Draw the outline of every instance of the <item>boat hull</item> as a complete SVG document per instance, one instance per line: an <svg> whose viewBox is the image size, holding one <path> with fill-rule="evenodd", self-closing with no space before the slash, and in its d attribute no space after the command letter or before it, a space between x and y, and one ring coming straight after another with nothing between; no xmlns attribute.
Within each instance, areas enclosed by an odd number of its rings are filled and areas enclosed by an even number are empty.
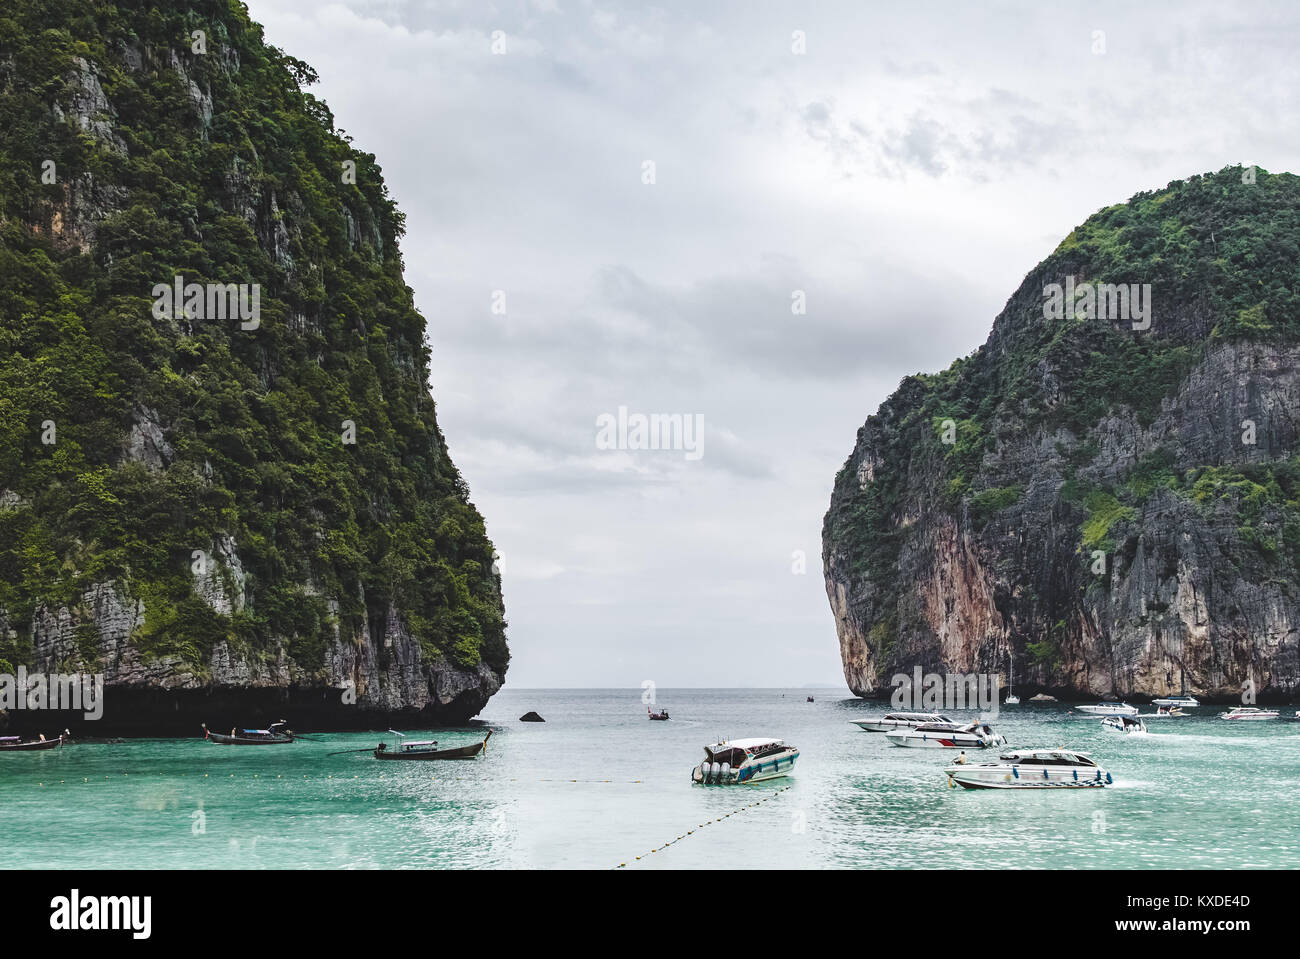
<svg viewBox="0 0 1300 959"><path fill-rule="evenodd" d="M909 724L893 721L853 721L853 723L865 731L872 732L885 732L900 728L910 728Z"/></svg>
<svg viewBox="0 0 1300 959"><path fill-rule="evenodd" d="M405 760L409 761L426 760L445 760L474 759L482 750L485 744L477 743L470 746L446 750L414 751L404 753L395 751L381 750L374 750L375 759L386 760Z"/></svg>
<svg viewBox="0 0 1300 959"><path fill-rule="evenodd" d="M0 745L0 751L41 751L59 748L63 744L62 736L53 740L37 741L32 741L8 745Z"/></svg>
<svg viewBox="0 0 1300 959"><path fill-rule="evenodd" d="M974 749L1005 745L1007 740L998 734L991 737L977 737L970 734L956 733L917 733L910 730L886 733L886 737L893 745L909 748L929 748Z"/></svg>
<svg viewBox="0 0 1300 959"><path fill-rule="evenodd" d="M423 761L432 760L461 760L474 759L485 747L492 734L490 730L483 741L464 746L447 749L406 750L398 749L393 750L377 749L373 751L374 758L382 760Z"/></svg>
<svg viewBox="0 0 1300 959"><path fill-rule="evenodd" d="M1041 767L1031 772L1008 766L984 767L975 766L969 767L956 766L946 769L950 786L957 785L967 789L1031 789L1054 788L1101 788L1113 782L1110 775L1099 768L1080 774L1078 769L1070 768L1056 769Z"/></svg>
<svg viewBox="0 0 1300 959"><path fill-rule="evenodd" d="M276 745L289 744L295 742L294 737L255 738L232 736L225 734L209 733L206 738L213 743L227 745L253 746L262 745Z"/></svg>

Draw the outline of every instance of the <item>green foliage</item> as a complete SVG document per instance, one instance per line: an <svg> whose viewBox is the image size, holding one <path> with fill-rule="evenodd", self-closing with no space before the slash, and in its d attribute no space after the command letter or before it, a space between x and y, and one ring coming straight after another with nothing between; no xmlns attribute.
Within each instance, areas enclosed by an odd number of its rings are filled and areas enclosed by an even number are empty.
<svg viewBox="0 0 1300 959"><path fill-rule="evenodd" d="M1249 322L1259 323L1266 314L1295 333L1300 329L1300 292L1295 285L1295 265L1300 256L1300 183L1295 176L1258 170L1255 183L1242 183L1241 167L1229 167L1219 172L1172 182L1163 190L1139 193L1127 203L1115 205L1093 215L1063 242L1053 256L1089 264L1088 277L1113 282L1138 280L1151 283L1165 302L1189 302L1204 296L1215 317L1240 317L1245 311Z"/></svg>
<svg viewBox="0 0 1300 959"><path fill-rule="evenodd" d="M893 614L875 623L867 633L867 643L875 653L878 660L882 662L888 662L897 643L897 616Z"/></svg>
<svg viewBox="0 0 1300 959"><path fill-rule="evenodd" d="M1247 338L1257 340L1268 340L1275 331L1274 325L1267 320L1266 303L1262 303L1240 310L1233 316L1218 323L1212 332L1212 336L1227 338Z"/></svg>
<svg viewBox="0 0 1300 959"><path fill-rule="evenodd" d="M1114 549L1108 538L1111 529L1116 523L1135 520L1137 514L1135 509L1123 505L1111 493L1096 489L1085 497L1084 505L1089 515L1082 527L1082 547L1087 550L1100 549L1110 552Z"/></svg>
<svg viewBox="0 0 1300 959"><path fill-rule="evenodd" d="M1046 666L1052 671L1061 665L1063 656L1059 643L1050 637L1040 641L1027 643L1025 648L1030 666Z"/></svg>
<svg viewBox="0 0 1300 959"><path fill-rule="evenodd" d="M984 527L995 514L1017 502L1023 494L1025 488L1018 486L985 489L971 497L968 504L972 523L978 528Z"/></svg>
<svg viewBox="0 0 1300 959"><path fill-rule="evenodd" d="M1245 466L1202 467L1188 472L1185 494L1208 511L1223 506L1230 507L1238 525L1237 532L1242 542L1255 548L1270 562L1286 556L1293 568L1300 568L1300 455L1283 461Z"/></svg>
<svg viewBox="0 0 1300 959"><path fill-rule="evenodd" d="M404 225L373 157L354 148L321 102L302 89L316 78L309 67L269 45L238 0L153 5L146 11L88 0L9 0L0 11L0 486L21 498L0 511L0 604L21 636L0 656L26 662L23 631L41 605L75 606L89 584L113 579L145 604L145 623L135 638L147 655L180 655L198 671L219 640L271 657L283 646L307 670L322 668L325 644L338 628L347 641L368 622L380 627L394 608L428 655L504 670L509 658L493 548L443 440L428 391L429 351L397 247ZM177 275L194 282L257 283L262 286L262 326L251 334L226 321L155 319L151 289ZM231 535L247 575L248 608L223 617L193 590L191 551L208 550ZM68 104L84 95L85 63L115 110L99 118L126 149L82 129ZM172 452L164 469L151 469L122 455L133 424L161 423ZM198 116L187 77L214 105L210 123ZM209 54L191 54L188 34L201 26L208 31ZM95 242L83 253L78 232L91 207ZM340 440L345 418L356 422L357 445ZM57 184L39 181L46 159L56 162ZM57 424L57 443L40 442L44 422ZM356 183L343 182L343 162L356 164ZM318 594L340 600L332 618ZM127 67L125 50L140 56L140 68Z"/></svg>
<svg viewBox="0 0 1300 959"><path fill-rule="evenodd" d="M1159 488L1179 490L1182 480L1173 470L1174 454L1172 450L1162 447L1141 458L1129 472L1125 479L1125 486L1138 502L1143 502Z"/></svg>

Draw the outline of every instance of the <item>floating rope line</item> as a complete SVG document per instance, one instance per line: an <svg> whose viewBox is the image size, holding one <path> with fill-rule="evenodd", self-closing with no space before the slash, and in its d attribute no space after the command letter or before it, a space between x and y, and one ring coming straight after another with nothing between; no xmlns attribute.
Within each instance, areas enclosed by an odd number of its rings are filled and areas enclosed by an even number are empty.
<svg viewBox="0 0 1300 959"><path fill-rule="evenodd" d="M586 784L644 784L645 780L599 780L555 779L521 780L517 778L511 778L509 782L532 782ZM459 777L446 777L440 780L444 782L457 781L486 781L475 778ZM260 773L245 773L243 777L248 778L260 779ZM326 778L331 781L336 778L346 780L345 776L336 777L327 773ZM236 773L230 773L227 778L239 778L240 774ZM439 781L439 777L429 776L430 781ZM211 773L203 773L202 778L210 778ZM278 780L283 778L283 774L278 774L274 777ZM311 778L307 773L301 777L306 780ZM37 785L44 786L47 782L41 781ZM184 777L186 773L172 774ZM121 773L123 777L129 776L129 773ZM359 779L359 775L353 775L353 779ZM158 776L163 776L168 774L160 772ZM110 779L110 775L105 775L104 779ZM88 782L88 778L83 778L83 782ZM408 781L406 777L402 777L403 781ZM64 779L59 782L64 783Z"/></svg>
<svg viewBox="0 0 1300 959"><path fill-rule="evenodd" d="M692 835L710 825L717 824L748 809L754 808L774 798L794 786L791 784L776 790L764 798L731 811L716 819L710 820L698 825L696 829L688 830L683 834L650 851L647 855L663 851L681 841L688 836ZM627 866L627 862L622 862L615 869L621 869ZM634 861L641 861L646 856L637 856Z"/></svg>

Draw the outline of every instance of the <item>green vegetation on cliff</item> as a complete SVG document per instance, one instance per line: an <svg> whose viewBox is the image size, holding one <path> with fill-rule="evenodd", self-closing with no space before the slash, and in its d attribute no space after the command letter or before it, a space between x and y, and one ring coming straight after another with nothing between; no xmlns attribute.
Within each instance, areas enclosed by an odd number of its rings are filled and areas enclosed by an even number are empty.
<svg viewBox="0 0 1300 959"><path fill-rule="evenodd" d="M300 667L319 669L328 636L383 630L391 608L429 656L503 672L509 659L493 548L440 433L428 387L429 353L397 246L404 226L372 156L354 149L323 103L304 90L315 79L309 67L269 45L236 0L174 0L143 9L83 0L9 0L0 9L0 497L0 603L17 638L0 636L0 655L17 662L30 655L29 626L38 608L74 607L91 584L114 581L145 607L145 623L133 639L148 653L180 654L200 671L214 643L226 639L252 654L272 654L281 642ZM154 318L152 289L176 276L187 282L261 284L261 327L249 332L228 320ZM229 537L242 566L248 605L223 613L195 590L193 551L220 555ZM127 454L129 436L156 426L168 448L160 463ZM229 597L235 587L228 562L220 567ZM345 420L355 424L355 444L344 443Z"/></svg>

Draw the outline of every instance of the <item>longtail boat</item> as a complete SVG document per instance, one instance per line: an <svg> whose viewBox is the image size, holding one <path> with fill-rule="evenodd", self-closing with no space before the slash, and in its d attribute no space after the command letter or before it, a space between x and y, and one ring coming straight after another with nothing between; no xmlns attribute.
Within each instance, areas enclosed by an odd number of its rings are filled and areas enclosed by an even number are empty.
<svg viewBox="0 0 1300 959"><path fill-rule="evenodd" d="M405 741L404 736L394 730L390 730L398 741L394 749L390 750L386 743L380 743L373 753L376 759L387 760L442 760L471 759L477 756L485 747L492 734L490 729L482 742L460 747L445 749L437 749L437 741Z"/></svg>
<svg viewBox="0 0 1300 959"><path fill-rule="evenodd" d="M10 736L0 737L0 751L33 751L54 749L61 747L65 739L70 737L70 733L66 730L55 739L47 739L42 733L37 740L24 740L19 736Z"/></svg>
<svg viewBox="0 0 1300 959"><path fill-rule="evenodd" d="M647 708L648 716L651 721L666 721L670 719L670 717L665 707L657 713L648 706Z"/></svg>
<svg viewBox="0 0 1300 959"><path fill-rule="evenodd" d="M213 733L204 723L205 739L217 744L248 745L292 744L295 740L294 734L287 726L287 721L281 720L266 729L243 729L233 728L229 734Z"/></svg>

